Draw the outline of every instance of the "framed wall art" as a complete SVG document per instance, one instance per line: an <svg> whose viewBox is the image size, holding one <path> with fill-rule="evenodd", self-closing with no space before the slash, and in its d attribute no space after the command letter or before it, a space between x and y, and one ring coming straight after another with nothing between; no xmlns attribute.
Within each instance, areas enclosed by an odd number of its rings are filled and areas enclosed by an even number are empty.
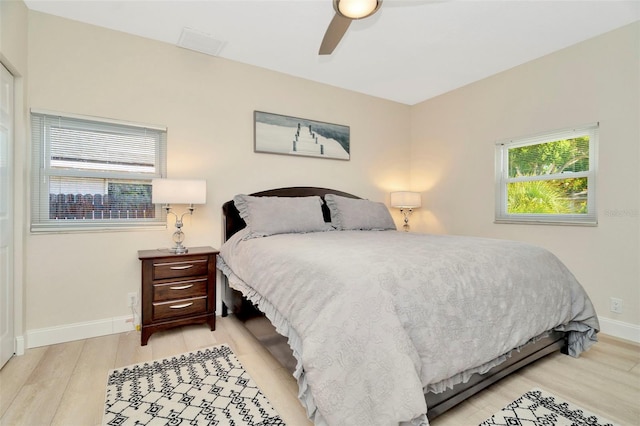
<svg viewBox="0 0 640 426"><path fill-rule="evenodd" d="M254 151L258 153L268 153L345 160L350 160L350 128L347 126L288 116L258 111L254 111Z"/></svg>

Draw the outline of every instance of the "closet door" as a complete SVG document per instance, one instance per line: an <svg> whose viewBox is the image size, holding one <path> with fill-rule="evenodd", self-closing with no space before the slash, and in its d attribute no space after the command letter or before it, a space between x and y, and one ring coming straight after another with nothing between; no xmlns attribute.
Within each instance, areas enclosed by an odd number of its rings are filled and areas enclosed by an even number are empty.
<svg viewBox="0 0 640 426"><path fill-rule="evenodd" d="M13 140L14 106L13 92L14 88L13 77L4 66L0 63L0 368L13 356L15 347L14 324L13 241Z"/></svg>

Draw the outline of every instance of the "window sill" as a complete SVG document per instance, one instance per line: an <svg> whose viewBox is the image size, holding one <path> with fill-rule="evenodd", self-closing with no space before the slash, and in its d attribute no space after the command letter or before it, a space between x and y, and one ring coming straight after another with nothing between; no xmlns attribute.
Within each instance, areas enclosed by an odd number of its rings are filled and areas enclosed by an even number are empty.
<svg viewBox="0 0 640 426"><path fill-rule="evenodd" d="M566 226L576 226L597 227L599 222L595 221L565 221L528 219L495 219L493 223L497 224L538 225Z"/></svg>
<svg viewBox="0 0 640 426"><path fill-rule="evenodd" d="M158 223L156 224L152 224L112 225L114 224L108 225L102 224L74 226L65 226L58 224L44 224L32 225L30 231L31 234L58 234L81 233L98 233L113 232L144 231L163 230L167 229L167 223Z"/></svg>

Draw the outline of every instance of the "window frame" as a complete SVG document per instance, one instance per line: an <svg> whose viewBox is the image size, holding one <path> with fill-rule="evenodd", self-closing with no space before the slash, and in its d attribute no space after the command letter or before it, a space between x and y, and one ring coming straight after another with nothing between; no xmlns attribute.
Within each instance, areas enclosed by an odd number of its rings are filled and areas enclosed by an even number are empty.
<svg viewBox="0 0 640 426"><path fill-rule="evenodd" d="M167 128L163 126L149 125L91 116L55 112L38 109L30 109L31 143L32 147L31 160L31 208L30 229L32 233L49 232L79 232L153 229L166 228L166 214L159 204L154 207L154 218L113 219L49 219L50 205L50 177L60 177L96 179L104 179L106 187L111 183L151 184L152 179L166 177L167 161ZM142 131L147 132L154 137L154 165L155 171L150 173L140 172L114 171L95 169L59 169L51 166L51 150L50 133L47 129L52 127L51 122L56 119L73 121L72 126L81 130L95 131L99 128L107 131L111 129L114 134L131 134Z"/></svg>
<svg viewBox="0 0 640 426"><path fill-rule="evenodd" d="M576 127L547 132L531 136L499 141L495 143L495 218L494 223L517 224L567 225L590 226L597 226L596 187L599 129L599 123L595 123ZM555 214L533 213L508 213L508 184L516 182L566 179L587 177L587 214ZM582 136L589 136L589 170L584 172L566 173L561 173L533 176L509 177L509 149L552 142L581 137Z"/></svg>

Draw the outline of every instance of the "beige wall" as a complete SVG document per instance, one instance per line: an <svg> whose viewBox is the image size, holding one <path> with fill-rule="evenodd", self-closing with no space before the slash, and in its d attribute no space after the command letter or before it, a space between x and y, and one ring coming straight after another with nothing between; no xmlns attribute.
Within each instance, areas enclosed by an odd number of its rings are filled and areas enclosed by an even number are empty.
<svg viewBox="0 0 640 426"><path fill-rule="evenodd" d="M24 3L20 0L3 0L0 4L0 58L3 62L10 70L14 74L20 73L21 74L26 73L27 61L27 35L28 11Z"/></svg>
<svg viewBox="0 0 640 426"><path fill-rule="evenodd" d="M423 191L425 205L412 219L412 229L428 232L475 235L528 241L548 248L562 259L581 282L594 302L599 315L614 321L605 321L606 328L619 326L640 336L640 172L640 22L630 25L419 104L412 108L411 182L414 190ZM494 224L494 145L496 141L594 122L600 123L597 189L598 227L587 227ZM623 298L624 313L618 315L609 311L609 297Z"/></svg>
<svg viewBox="0 0 640 426"><path fill-rule="evenodd" d="M378 201L387 201L389 191L406 188L409 183L409 171L405 166L409 157L410 121L409 107L250 66L208 56L162 43L31 11L29 17L30 107L168 126L168 176L174 178L205 178L208 183L208 203L185 222L186 245L211 245L218 248L221 243L221 204L237 194L285 186L320 186L336 188ZM140 271L137 250L168 246L172 230L162 231L55 234L27 234L27 329L31 330L106 319L127 315L126 294L140 288ZM351 161L340 161L253 153L253 110L258 110L348 125L351 131Z"/></svg>

